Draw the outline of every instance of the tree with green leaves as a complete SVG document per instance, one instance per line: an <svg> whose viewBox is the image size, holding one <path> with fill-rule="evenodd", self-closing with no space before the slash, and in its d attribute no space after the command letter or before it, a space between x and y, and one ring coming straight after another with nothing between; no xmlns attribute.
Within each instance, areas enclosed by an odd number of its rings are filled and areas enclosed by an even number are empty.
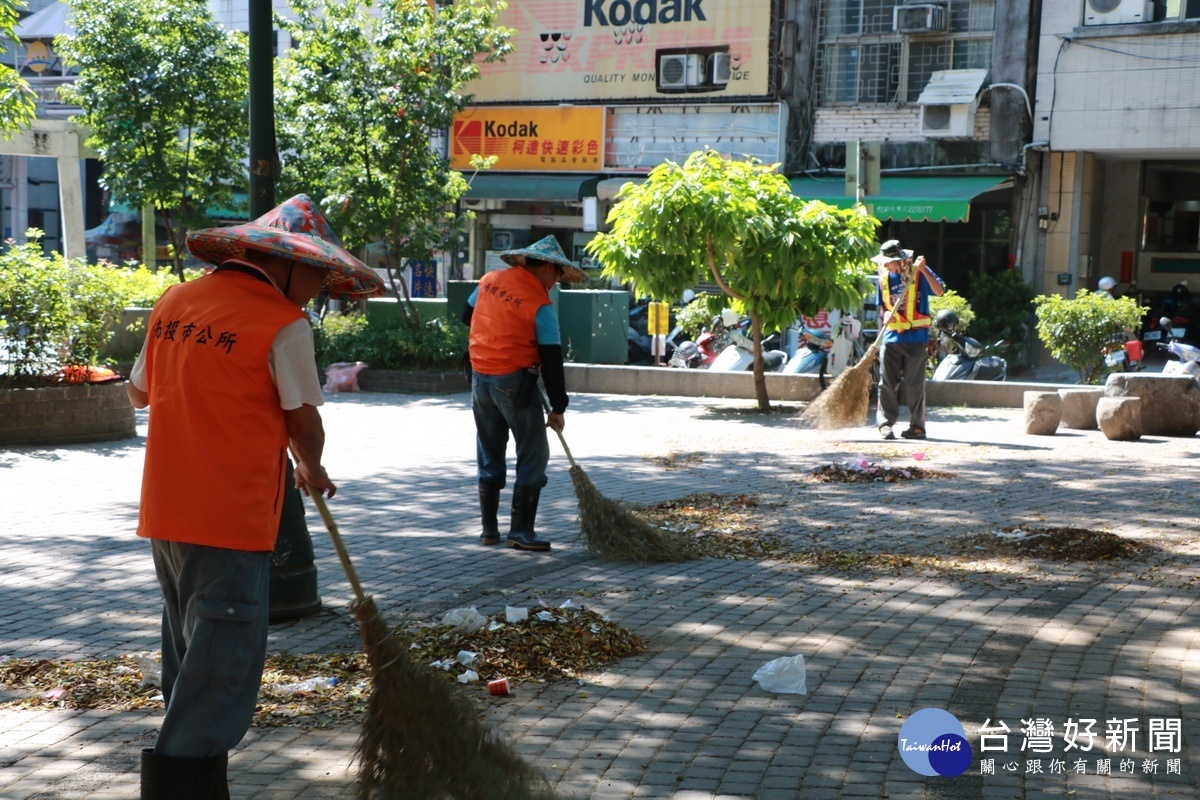
<svg viewBox="0 0 1200 800"><path fill-rule="evenodd" d="M511 31L496 24L505 3L488 0L459 0L447 4L416 0L288 0L296 20L278 19L295 44L278 62L276 85L277 126L282 162L280 186L310 193L350 247L381 241L386 245L388 274L404 259L428 259L434 251L456 247L465 219L449 211L468 188L468 182L429 144L432 137L450 129L454 116L472 100L464 87L479 74L479 63L500 59L510 51ZM420 324L414 307L408 302L410 322Z"/></svg>
<svg viewBox="0 0 1200 800"><path fill-rule="evenodd" d="M0 105L0 134L12 134L20 128L33 122L36 117L36 98L28 84L11 65L0 66ZM17 42L15 29L19 19L19 11L25 4L16 0L0 0L0 37L11 42Z"/></svg>
<svg viewBox="0 0 1200 800"><path fill-rule="evenodd" d="M1129 331L1138 331L1147 309L1140 306L1130 297L1115 298L1081 289L1073 300L1058 294L1034 297L1037 316L1037 334L1054 358L1077 371L1082 384L1093 384L1106 374L1105 354L1115 342L1123 345Z"/></svg>
<svg viewBox="0 0 1200 800"><path fill-rule="evenodd" d="M136 208L152 207L160 214L173 245L176 272L182 275L185 235L189 229L207 226L209 210L231 205L233 188L247 185L246 155L247 139L248 50L245 35L222 27L201 0L72 0L75 34L58 38L55 44L68 63L79 68L77 81L59 90L66 101L82 108L82 122L92 130L87 143L97 151L105 167L102 183L115 201Z"/></svg>
<svg viewBox="0 0 1200 800"><path fill-rule="evenodd" d="M822 309L851 308L861 303L872 256L878 250L875 235L879 222L861 209L842 209L795 197L786 178L774 168L757 162L728 159L710 148L693 153L683 165L668 161L654 168L642 184L626 184L607 218L612 231L596 235L587 250L598 258L606 275L628 282L637 294L665 300L676 297L707 275L731 298L731 307L751 319L755 355L754 370L757 403L762 412L770 409L761 354L763 331L780 330Z"/></svg>

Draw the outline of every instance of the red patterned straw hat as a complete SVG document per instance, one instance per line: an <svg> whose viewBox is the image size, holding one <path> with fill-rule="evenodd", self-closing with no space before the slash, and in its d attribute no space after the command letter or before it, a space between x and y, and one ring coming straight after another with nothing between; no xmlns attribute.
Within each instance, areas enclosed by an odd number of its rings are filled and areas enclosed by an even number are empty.
<svg viewBox="0 0 1200 800"><path fill-rule="evenodd" d="M232 258L242 258L247 250L256 250L330 271L333 275L326 287L331 295L337 297L370 297L384 293L384 284L380 276L344 249L335 233L307 195L301 194L291 198L252 222L235 226L203 229L189 232L186 238L187 248L199 259L217 266Z"/></svg>

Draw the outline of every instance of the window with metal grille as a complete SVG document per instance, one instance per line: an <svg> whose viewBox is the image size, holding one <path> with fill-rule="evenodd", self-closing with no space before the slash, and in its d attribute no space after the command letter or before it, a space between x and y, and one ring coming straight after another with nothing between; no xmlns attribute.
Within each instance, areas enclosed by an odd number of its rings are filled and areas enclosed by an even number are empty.
<svg viewBox="0 0 1200 800"><path fill-rule="evenodd" d="M941 69L990 68L995 15L995 0L942 0L946 9L947 31L918 35L896 33L893 28L895 8L911 3L904 0L821 0L818 27L817 78L818 102L823 105L844 104L890 104L915 102L933 72Z"/></svg>

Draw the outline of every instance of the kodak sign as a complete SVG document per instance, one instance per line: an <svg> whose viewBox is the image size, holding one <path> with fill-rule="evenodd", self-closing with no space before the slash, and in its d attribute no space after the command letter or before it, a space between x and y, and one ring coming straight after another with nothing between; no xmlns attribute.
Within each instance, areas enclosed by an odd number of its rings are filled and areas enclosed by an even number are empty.
<svg viewBox="0 0 1200 800"><path fill-rule="evenodd" d="M597 172L603 169L604 111L603 107L473 107L457 114L451 128L450 149L450 167L470 171L472 155L497 157L493 170L510 171Z"/></svg>

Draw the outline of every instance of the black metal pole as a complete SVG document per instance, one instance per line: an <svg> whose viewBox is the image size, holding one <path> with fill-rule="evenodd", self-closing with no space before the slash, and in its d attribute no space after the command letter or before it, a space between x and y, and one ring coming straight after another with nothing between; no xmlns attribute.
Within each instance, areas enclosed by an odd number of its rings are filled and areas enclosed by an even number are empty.
<svg viewBox="0 0 1200 800"><path fill-rule="evenodd" d="M275 206L275 180L277 168L273 96L273 16L271 0L249 0L249 103L250 219L257 219Z"/></svg>
<svg viewBox="0 0 1200 800"><path fill-rule="evenodd" d="M273 74L274 49L272 0L249 0L249 208L251 220L256 219L275 207L275 183L278 165L274 119ZM271 562L270 589L270 619L274 622L306 616L321 610L312 540L305 521L303 497L293 484L293 467L290 459L287 464L286 482L279 530Z"/></svg>

